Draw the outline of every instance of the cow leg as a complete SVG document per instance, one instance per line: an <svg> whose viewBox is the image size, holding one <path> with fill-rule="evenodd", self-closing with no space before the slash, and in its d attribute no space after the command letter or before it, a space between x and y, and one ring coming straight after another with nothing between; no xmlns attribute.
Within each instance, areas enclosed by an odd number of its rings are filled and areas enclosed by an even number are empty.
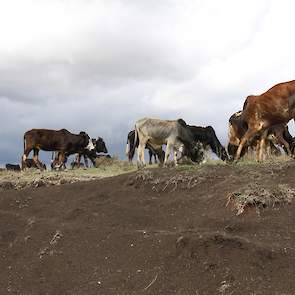
<svg viewBox="0 0 295 295"><path fill-rule="evenodd" d="M264 157L263 157L265 153L265 145L266 139L268 132L268 130L265 130L261 136L260 141L259 152L259 156L258 161L261 162L264 160Z"/></svg>
<svg viewBox="0 0 295 295"><path fill-rule="evenodd" d="M144 153L147 141L140 140L139 143L137 150L137 164L138 168L144 167L145 166L145 162Z"/></svg>
<svg viewBox="0 0 295 295"><path fill-rule="evenodd" d="M138 151L137 149L138 155L138 161L137 163L139 168L142 167L146 166L145 165L144 152L145 148L145 144L141 144L141 142L138 147Z"/></svg>
<svg viewBox="0 0 295 295"><path fill-rule="evenodd" d="M78 153L76 156L76 159L75 160L77 168L80 168L81 156L82 155Z"/></svg>
<svg viewBox="0 0 295 295"><path fill-rule="evenodd" d="M159 163L158 162L157 158L157 154L155 153L153 153L155 164Z"/></svg>
<svg viewBox="0 0 295 295"><path fill-rule="evenodd" d="M34 151L33 160L34 161L37 168L41 170L43 170L43 166L40 164L38 156L39 154L39 149L35 148L32 150Z"/></svg>
<svg viewBox="0 0 295 295"><path fill-rule="evenodd" d="M259 130L252 128L250 130L250 125L249 128L241 140L235 156L235 160L239 160L242 152L243 148L248 141L253 138L253 137Z"/></svg>
<svg viewBox="0 0 295 295"><path fill-rule="evenodd" d="M63 152L59 152L58 157L58 162L60 166L61 167L65 169L66 168L65 163L65 153Z"/></svg>
<svg viewBox="0 0 295 295"><path fill-rule="evenodd" d="M255 159L259 159L260 145L260 141L258 140L256 141L255 150ZM254 154L253 157L254 159ZM252 161L252 158L251 159Z"/></svg>
<svg viewBox="0 0 295 295"><path fill-rule="evenodd" d="M166 150L165 153L164 166L166 166L169 159L171 147L172 147L172 143L171 145L170 142L167 142Z"/></svg>
<svg viewBox="0 0 295 295"><path fill-rule="evenodd" d="M292 154L289 143L285 140L281 133L280 134L276 134L276 136L278 140L283 146L284 148L285 146L284 150L286 151L287 155L291 157L292 155Z"/></svg>
<svg viewBox="0 0 295 295"><path fill-rule="evenodd" d="M174 160L175 167L176 166L178 166L177 157L178 152L177 149L172 146L171 150L173 154Z"/></svg>
<svg viewBox="0 0 295 295"><path fill-rule="evenodd" d="M22 169L23 170L27 168L26 160L28 157L30 153L33 149L32 147L28 147L24 149L24 154L23 154L21 163Z"/></svg>
<svg viewBox="0 0 295 295"><path fill-rule="evenodd" d="M85 154L83 155L84 159L85 167L88 168L89 168L88 159L88 158Z"/></svg>
<svg viewBox="0 0 295 295"><path fill-rule="evenodd" d="M148 150L149 154L149 165L152 165L152 159L153 153L150 149Z"/></svg>

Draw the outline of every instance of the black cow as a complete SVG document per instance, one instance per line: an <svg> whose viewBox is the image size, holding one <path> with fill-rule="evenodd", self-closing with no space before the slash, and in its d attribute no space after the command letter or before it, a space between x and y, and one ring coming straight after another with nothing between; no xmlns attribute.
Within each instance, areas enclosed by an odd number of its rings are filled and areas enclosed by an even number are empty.
<svg viewBox="0 0 295 295"><path fill-rule="evenodd" d="M34 155L33 159L38 167L42 169L41 165L39 164L38 155L40 150L49 151L59 151L59 163L64 163L65 153L74 153L79 152L85 149L91 150L95 149L89 136L85 132L81 132L78 134L71 134L68 130L64 129L59 130L39 129L33 129L24 133L24 153L22 159L22 169L26 168L26 164L25 162L29 154L33 149Z"/></svg>
<svg viewBox="0 0 295 295"><path fill-rule="evenodd" d="M205 149L209 146L214 153L222 160L224 161L228 161L228 156L226 150L221 144L217 137L215 132L212 126L203 127L199 126L187 125L189 129L192 133L194 138L194 141L197 141L202 143L204 149Z"/></svg>
<svg viewBox="0 0 295 295"><path fill-rule="evenodd" d="M94 144L95 149L90 151L86 149L83 150L83 152L77 154L77 156L75 162L80 163L81 158L83 155L84 159L85 165L87 168L89 167L88 162L88 158L89 158L94 166L95 166L95 159L97 158L97 154L102 153L108 153L108 151L105 143L103 139L104 138L99 137L96 139L92 138L93 146Z"/></svg>
<svg viewBox="0 0 295 295"><path fill-rule="evenodd" d="M135 130L131 130L128 134L127 138L126 155L128 157L129 163L130 161L131 163L135 153L135 147L138 148L138 143L139 145L138 137L135 144L134 142L135 138ZM163 147L158 148L154 148L151 144L147 143L145 148L148 150L149 154L149 164L152 164L152 158L153 156L156 164L157 162L157 156L159 160L161 164L162 163L164 162L165 153L162 148Z"/></svg>
<svg viewBox="0 0 295 295"><path fill-rule="evenodd" d="M21 168L19 164L7 164L5 165L6 169L6 170L11 171L15 171L20 172L21 170Z"/></svg>
<svg viewBox="0 0 295 295"><path fill-rule="evenodd" d="M108 151L106 147L106 145L103 139L104 138L98 137L98 139L96 139L92 138L91 140L93 144L94 148L93 150L86 149L86 148L82 150L76 151L76 156L75 160L71 163L71 168L78 167L82 167L81 163L81 159L82 155L84 157L85 167L89 168L88 162L88 158L90 159L94 166L95 166L95 161L98 155L97 153L107 153ZM60 163L58 159L59 157L59 153L56 153L55 158L52 163L51 166L53 170L65 169L67 160L70 155L75 154L72 152L66 152L65 154L63 163Z"/></svg>

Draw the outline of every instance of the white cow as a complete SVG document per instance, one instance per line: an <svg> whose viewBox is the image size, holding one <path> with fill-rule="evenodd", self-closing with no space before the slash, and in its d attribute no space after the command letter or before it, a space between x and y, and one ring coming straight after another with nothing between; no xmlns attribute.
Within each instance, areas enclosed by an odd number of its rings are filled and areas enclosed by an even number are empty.
<svg viewBox="0 0 295 295"><path fill-rule="evenodd" d="M177 166L177 154L178 150L182 155L185 147L190 154L194 152L193 145L193 134L189 129L183 119L173 120L165 120L146 118L138 120L135 124L135 143L138 136L139 144L137 152L138 158L137 164L140 167L145 165L144 152L145 147L147 143L153 146L155 149L165 144L166 146L164 165L166 165L171 151L174 156L174 162Z"/></svg>

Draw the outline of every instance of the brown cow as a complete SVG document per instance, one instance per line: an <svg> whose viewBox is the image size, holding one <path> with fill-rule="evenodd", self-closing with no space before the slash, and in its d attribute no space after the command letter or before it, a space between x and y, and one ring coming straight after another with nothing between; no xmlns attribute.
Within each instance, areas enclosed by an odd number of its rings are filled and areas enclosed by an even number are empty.
<svg viewBox="0 0 295 295"><path fill-rule="evenodd" d="M293 146L293 138L289 132L288 127L284 124L278 124L280 125L275 125L269 128L267 134L267 144L270 150L271 154L280 155L280 150L274 144L279 144L290 157L292 155L291 150ZM247 123L242 120L242 111L240 111L235 113L230 117L229 122L229 131L228 135L229 137L228 152L231 157L234 157L240 143L241 139L247 131ZM259 148L255 151L259 153L260 140L260 136L255 135L244 147L241 153L241 157L246 153L249 148L254 150L258 147Z"/></svg>
<svg viewBox="0 0 295 295"><path fill-rule="evenodd" d="M39 129L33 129L24 133L24 153L22 159L22 169L26 168L26 160L30 152L33 150L34 154L33 159L38 167L42 169L39 162L38 155L40 150L49 151L59 151L59 158L60 164L64 162L64 156L66 152L73 153L78 152L84 149L93 150L94 148L93 144L89 136L85 132L81 132L78 134L71 134L68 130L64 129L59 130Z"/></svg>
<svg viewBox="0 0 295 295"><path fill-rule="evenodd" d="M236 154L235 159L239 159L243 148L247 142L253 138L257 134L262 134L261 137L259 155L259 160L262 160L263 153L265 144L265 140L267 136L268 128L274 125L281 124L287 124L290 120L295 118L295 80L277 84L261 95L253 96L255 95L248 96L244 104L242 118L247 124L248 128L245 134L241 140Z"/></svg>

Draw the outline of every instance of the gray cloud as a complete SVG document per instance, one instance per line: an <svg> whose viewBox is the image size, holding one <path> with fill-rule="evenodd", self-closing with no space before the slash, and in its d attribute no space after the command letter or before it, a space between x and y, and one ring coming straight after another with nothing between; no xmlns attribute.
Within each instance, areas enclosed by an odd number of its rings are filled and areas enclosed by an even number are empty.
<svg viewBox="0 0 295 295"><path fill-rule="evenodd" d="M149 1L122 0L94 1L24 0L15 10L16 0L10 0L0 12L0 35L2 39L0 47L0 101L3 114L0 118L1 125L0 164L9 161L18 161L22 152L22 136L25 131L32 128L66 128L73 132L85 130L93 137L101 136L105 138L111 153L123 157L127 132L132 128L136 120L145 116L171 119L181 117L190 123L200 125L212 125L224 144L227 140L227 119L234 112L240 109L246 96L251 93L258 94L278 82L293 79L293 69L291 61L295 45L287 36L292 33L292 9L284 10L278 1L252 1L243 2L230 0L219 4L214 1L177 1L173 0ZM273 42L273 31L281 43L289 46L280 46ZM290 0L289 5L294 8L294 3Z"/></svg>

